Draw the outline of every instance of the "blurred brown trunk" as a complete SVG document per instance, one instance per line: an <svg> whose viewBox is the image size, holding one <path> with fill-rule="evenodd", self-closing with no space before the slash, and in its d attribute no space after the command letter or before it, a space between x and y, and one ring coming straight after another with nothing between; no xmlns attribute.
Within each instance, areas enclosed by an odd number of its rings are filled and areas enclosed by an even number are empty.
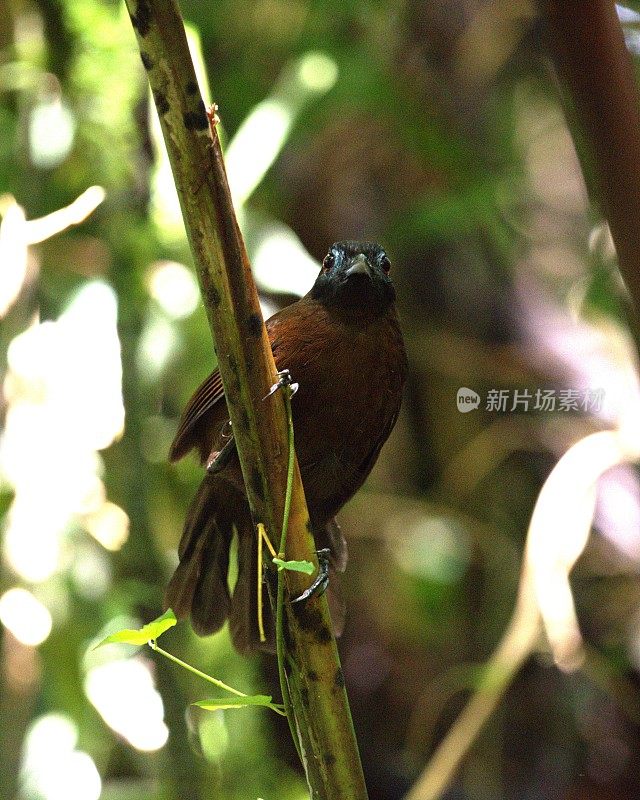
<svg viewBox="0 0 640 800"><path fill-rule="evenodd" d="M620 269L636 308L640 307L640 145L640 96L636 85L632 60L626 48L624 37L613 0L541 0L542 13L547 24L551 56L578 122L578 150L582 152L586 181L608 221L617 252Z"/></svg>

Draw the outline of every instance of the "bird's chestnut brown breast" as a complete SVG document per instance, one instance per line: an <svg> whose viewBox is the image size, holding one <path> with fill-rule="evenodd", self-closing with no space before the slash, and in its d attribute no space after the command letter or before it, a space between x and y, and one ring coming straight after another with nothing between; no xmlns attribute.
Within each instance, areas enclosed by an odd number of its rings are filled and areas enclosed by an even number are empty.
<svg viewBox="0 0 640 800"><path fill-rule="evenodd" d="M312 519L320 525L330 518L363 483L370 471L380 448L388 436L398 414L406 369L406 358L396 316L393 309L383 316L360 314L337 314L319 304L309 304L308 313L296 316L295 321L284 320L282 333L274 331L274 355L279 369L288 368L300 388L293 401L296 449Z"/></svg>

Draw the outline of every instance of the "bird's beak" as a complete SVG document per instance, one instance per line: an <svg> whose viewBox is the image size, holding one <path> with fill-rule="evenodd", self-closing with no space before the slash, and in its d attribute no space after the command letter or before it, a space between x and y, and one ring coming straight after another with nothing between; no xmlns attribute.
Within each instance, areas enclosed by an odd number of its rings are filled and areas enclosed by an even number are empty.
<svg viewBox="0 0 640 800"><path fill-rule="evenodd" d="M353 258L345 274L348 278L354 275L366 275L367 277L371 277L371 268L366 256L362 253L360 253Z"/></svg>

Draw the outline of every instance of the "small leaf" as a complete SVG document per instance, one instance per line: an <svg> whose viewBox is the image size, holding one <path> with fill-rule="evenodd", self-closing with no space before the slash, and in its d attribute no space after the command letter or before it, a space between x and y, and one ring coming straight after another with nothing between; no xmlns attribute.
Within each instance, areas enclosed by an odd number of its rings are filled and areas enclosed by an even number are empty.
<svg viewBox="0 0 640 800"><path fill-rule="evenodd" d="M162 615L146 625L140 630L146 634L147 634L147 641L154 639L156 639L167 630L177 624L177 620L171 608L162 614Z"/></svg>
<svg viewBox="0 0 640 800"><path fill-rule="evenodd" d="M109 643L125 643L139 646L143 645L152 640L156 639L167 630L177 624L177 620L172 610L168 609L165 613L151 622L136 630L126 629L116 632L107 637L94 648L95 649Z"/></svg>
<svg viewBox="0 0 640 800"><path fill-rule="evenodd" d="M310 575L314 572L314 567L312 563L306 560L298 561L284 561L278 558L273 558L273 562L277 565L279 571L284 569L297 572L301 572Z"/></svg>
<svg viewBox="0 0 640 800"><path fill-rule="evenodd" d="M264 695L254 695L252 696L242 696L223 698L213 698L192 703L194 705L204 709L213 711L222 709L239 708L247 706L262 706L272 708L275 704L272 703L272 697Z"/></svg>

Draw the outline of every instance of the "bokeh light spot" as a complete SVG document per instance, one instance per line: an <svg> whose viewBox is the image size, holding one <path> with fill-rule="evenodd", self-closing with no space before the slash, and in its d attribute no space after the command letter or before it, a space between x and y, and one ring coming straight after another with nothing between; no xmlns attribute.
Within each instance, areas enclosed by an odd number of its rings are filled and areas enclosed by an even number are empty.
<svg viewBox="0 0 640 800"><path fill-rule="evenodd" d="M170 317L174 319L182 319L191 315L197 307L199 299L199 292L194 275L181 263L170 261L164 261L153 264L149 271L148 280L150 294Z"/></svg>
<svg viewBox="0 0 640 800"><path fill-rule="evenodd" d="M168 729L164 722L164 713L162 699L154 687L152 676L145 662L140 659L134 658L101 664L90 669L85 680L85 690L88 697L109 727L121 735L135 748L142 751L154 751L163 747L168 738Z"/></svg>
<svg viewBox="0 0 640 800"><path fill-rule="evenodd" d="M52 618L48 609L30 592L24 588L14 587L5 592L0 598L0 622L23 644L30 646L37 646L46 640L52 630Z"/></svg>
<svg viewBox="0 0 640 800"><path fill-rule="evenodd" d="M78 737L77 726L67 717L60 714L49 714L36 720L29 729L24 744L24 756L21 774L24 796L37 800L98 800L102 790L101 779L91 755L75 749Z"/></svg>

